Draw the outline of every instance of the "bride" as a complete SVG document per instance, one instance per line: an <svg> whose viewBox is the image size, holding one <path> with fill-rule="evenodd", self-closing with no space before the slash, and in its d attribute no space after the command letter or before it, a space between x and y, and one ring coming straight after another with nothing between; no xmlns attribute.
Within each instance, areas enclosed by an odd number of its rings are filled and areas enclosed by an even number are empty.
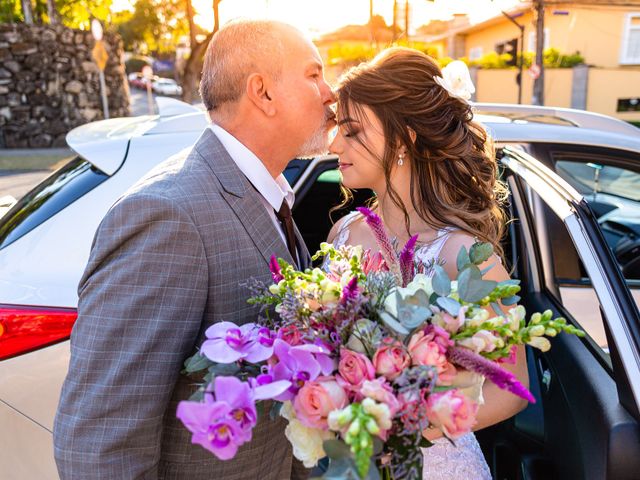
<svg viewBox="0 0 640 480"><path fill-rule="evenodd" d="M472 109L467 101L472 87L466 67L458 62L442 72L432 59L419 51L405 48L390 48L372 60L349 71L340 81L338 89L338 132L330 147L331 152L338 155L343 185L349 189L371 188L376 194L375 212L381 217L388 232L402 245L413 235L418 234L419 247L415 257L425 262L436 257L445 262L443 267L452 279L457 275L456 256L462 246L469 248L476 239L492 243L497 254L481 267L495 264L484 278L499 281L509 277L500 260L500 242L506 220L501 208L507 190L497 178L497 167L491 141L482 126L472 120ZM437 429L428 429L422 434L435 444L424 451L424 479L491 479L489 470L473 432L465 436L452 445ZM525 407L525 401L486 382L482 388L484 403L478 413L476 430L495 424L512 416ZM346 244L361 245L365 248L377 249L375 240L358 212L353 212L338 221L331 230L328 241L337 246ZM524 350L520 347L515 365L506 365L524 385L529 385Z"/></svg>

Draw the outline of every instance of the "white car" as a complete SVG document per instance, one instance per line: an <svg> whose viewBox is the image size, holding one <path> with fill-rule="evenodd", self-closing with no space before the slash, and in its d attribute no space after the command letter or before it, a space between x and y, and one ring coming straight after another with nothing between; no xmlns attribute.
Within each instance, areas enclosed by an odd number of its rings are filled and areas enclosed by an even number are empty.
<svg viewBox="0 0 640 480"><path fill-rule="evenodd" d="M162 95L178 96L182 94L182 87L177 84L174 80L165 78L158 78L152 82L152 90L156 93Z"/></svg>
<svg viewBox="0 0 640 480"><path fill-rule="evenodd" d="M527 351L532 391L538 400L514 418L477 434L495 478L636 478L640 468L640 317L634 298L640 298L640 198L626 198L640 179L640 132L630 125L602 116L578 111L507 105L478 105L479 117L496 139L504 178L510 186L512 215L519 221L510 223L504 258L522 283L522 303L530 310L551 309L587 330L589 336L585 340L560 335L549 353ZM0 219L0 478L4 480L57 479L52 446L53 419L69 360L69 336L76 317L77 285L85 266L96 227L113 202L150 169L169 156L191 146L206 126L205 113L175 100L161 99L161 115L106 120L85 125L70 132L66 140L77 156L26 195ZM312 252L325 239L331 224L327 211L340 200L336 156L322 156L309 161L293 160L285 172L297 195L293 214ZM600 173L595 184L582 167L590 164ZM356 192L356 202L362 202L371 192Z"/></svg>

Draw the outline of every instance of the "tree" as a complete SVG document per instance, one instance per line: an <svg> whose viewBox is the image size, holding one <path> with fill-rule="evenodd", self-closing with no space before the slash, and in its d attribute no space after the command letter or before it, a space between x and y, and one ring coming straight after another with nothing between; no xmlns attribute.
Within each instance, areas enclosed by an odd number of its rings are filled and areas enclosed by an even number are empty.
<svg viewBox="0 0 640 480"><path fill-rule="evenodd" d="M190 36L190 41L195 43L190 43L190 54L185 65L184 73L182 81L183 92L182 97L183 101L191 103L196 99L197 85L202 67L204 54L209 43L214 34L219 30L219 5L222 0L212 0L212 5L214 16L214 24L213 29L202 41L198 42L194 33L195 25L193 21L193 8L190 0L185 0L187 3L187 10L189 18Z"/></svg>
<svg viewBox="0 0 640 480"><path fill-rule="evenodd" d="M52 24L58 24L59 22L58 14L56 8L55 0L47 0L47 13L49 18L49 22Z"/></svg>
<svg viewBox="0 0 640 480"><path fill-rule="evenodd" d="M22 9L24 21L27 24L34 24L33 9L31 1L32 0L21 0Z"/></svg>

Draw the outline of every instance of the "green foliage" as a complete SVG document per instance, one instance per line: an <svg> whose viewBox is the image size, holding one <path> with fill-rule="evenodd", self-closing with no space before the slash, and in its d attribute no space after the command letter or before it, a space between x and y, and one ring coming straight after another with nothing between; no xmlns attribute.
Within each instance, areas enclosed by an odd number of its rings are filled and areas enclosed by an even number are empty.
<svg viewBox="0 0 640 480"><path fill-rule="evenodd" d="M571 68L577 65L584 63L584 58L580 53L576 52L572 54L561 54L559 50L555 48L549 48L544 51L543 61L546 68ZM508 64L513 57L509 54L499 54L495 52L488 52L478 59L471 61L465 56L458 59L468 65L484 69L497 69L518 68ZM523 67L528 68L535 63L535 52L524 52L523 57ZM441 69L454 60L449 57L438 58Z"/></svg>
<svg viewBox="0 0 640 480"><path fill-rule="evenodd" d="M134 56L125 62L126 73L140 72L143 67L150 64L146 57Z"/></svg>
<svg viewBox="0 0 640 480"><path fill-rule="evenodd" d="M71 28L89 30L91 21L94 17L105 24L110 17L110 11L113 0L56 0L56 5L62 24Z"/></svg>
<svg viewBox="0 0 640 480"><path fill-rule="evenodd" d="M0 3L0 23L6 23L19 22L24 20L19 0L3 0Z"/></svg>
<svg viewBox="0 0 640 480"><path fill-rule="evenodd" d="M336 42L329 47L328 52L328 65L335 65L352 66L371 59L375 56L377 52L376 49L367 43L363 42Z"/></svg>

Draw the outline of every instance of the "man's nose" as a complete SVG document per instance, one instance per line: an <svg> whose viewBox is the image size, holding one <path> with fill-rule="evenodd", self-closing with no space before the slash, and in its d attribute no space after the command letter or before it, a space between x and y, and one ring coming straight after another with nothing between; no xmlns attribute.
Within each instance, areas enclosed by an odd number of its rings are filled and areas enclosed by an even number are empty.
<svg viewBox="0 0 640 480"><path fill-rule="evenodd" d="M334 104L336 102L337 98L333 90L326 81L323 80L325 92L325 101L324 103L328 105Z"/></svg>

